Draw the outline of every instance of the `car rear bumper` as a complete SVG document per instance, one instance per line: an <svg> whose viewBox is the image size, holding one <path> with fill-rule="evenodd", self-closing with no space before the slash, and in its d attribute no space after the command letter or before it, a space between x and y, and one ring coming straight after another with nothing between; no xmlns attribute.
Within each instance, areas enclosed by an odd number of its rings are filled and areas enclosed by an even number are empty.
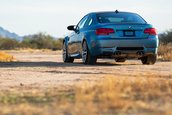
<svg viewBox="0 0 172 115"><path fill-rule="evenodd" d="M143 39L132 39L128 40L122 39L101 39L97 40L95 44L96 44L94 48L93 46L91 50L92 55L100 57L128 57L137 58L152 54L157 54L158 46L159 42L157 37L153 37L155 38Z"/></svg>
<svg viewBox="0 0 172 115"><path fill-rule="evenodd" d="M117 50L117 46L116 48L100 48L100 51L98 55L96 56L101 57L111 57L113 58L118 57L133 58L137 58L144 57L144 56L157 54L157 48L145 48L142 50Z"/></svg>

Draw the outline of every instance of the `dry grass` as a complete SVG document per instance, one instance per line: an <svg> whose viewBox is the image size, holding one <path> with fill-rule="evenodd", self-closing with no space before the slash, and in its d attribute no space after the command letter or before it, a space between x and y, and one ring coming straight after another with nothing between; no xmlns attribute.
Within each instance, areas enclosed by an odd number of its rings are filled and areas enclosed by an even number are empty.
<svg viewBox="0 0 172 115"><path fill-rule="evenodd" d="M27 91L22 88L18 91L8 91L10 92L5 91L0 93L0 114L39 114L43 115L50 114L59 114L57 115L64 114L78 114L82 115L103 114L141 114L150 115L148 114L157 115L164 114L168 115L172 114L172 81L169 79L165 79L161 76L135 77L136 78L126 77L121 78L113 76L106 76L106 79L104 79L98 83L93 84L87 83L83 83L83 85L74 87L66 91L61 91L54 88L52 89L48 89L43 91L39 90L29 90Z"/></svg>
<svg viewBox="0 0 172 115"><path fill-rule="evenodd" d="M11 55L7 53L0 51L0 62L10 62L15 61L14 57Z"/></svg>
<svg viewBox="0 0 172 115"><path fill-rule="evenodd" d="M26 48L22 48L24 49L19 49L16 51L27 52L32 52L30 53L37 52L52 52L52 50L50 49L38 49Z"/></svg>
<svg viewBox="0 0 172 115"><path fill-rule="evenodd" d="M12 53L10 52L14 53L18 52L17 53L19 52L20 53L43 53L48 54L53 52L56 53L60 53L60 55L62 51L60 50L53 51L50 49L37 49L25 48L21 48L23 49L11 50L6 50L4 51L8 53L8 52Z"/></svg>
<svg viewBox="0 0 172 115"><path fill-rule="evenodd" d="M168 45L161 44L159 47L159 49L158 54L161 60L169 61L172 60L172 44L166 44Z"/></svg>

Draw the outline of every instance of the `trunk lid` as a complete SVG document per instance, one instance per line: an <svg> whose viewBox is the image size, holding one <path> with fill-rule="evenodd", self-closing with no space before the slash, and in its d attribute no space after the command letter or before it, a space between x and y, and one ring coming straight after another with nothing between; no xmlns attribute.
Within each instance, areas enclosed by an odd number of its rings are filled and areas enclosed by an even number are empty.
<svg viewBox="0 0 172 115"><path fill-rule="evenodd" d="M150 25L148 24L103 24L103 25L101 24L103 28L110 28L114 29L115 33L113 34L113 38L136 38L141 39L150 37L149 36L149 35L144 33L144 31L146 28L150 28Z"/></svg>

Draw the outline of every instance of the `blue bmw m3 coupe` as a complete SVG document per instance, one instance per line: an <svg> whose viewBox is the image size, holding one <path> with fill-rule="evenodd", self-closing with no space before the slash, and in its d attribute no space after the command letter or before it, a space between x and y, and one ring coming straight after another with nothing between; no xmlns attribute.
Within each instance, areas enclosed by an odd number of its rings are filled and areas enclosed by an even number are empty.
<svg viewBox="0 0 172 115"><path fill-rule="evenodd" d="M65 37L63 41L63 62L73 63L74 59L82 58L82 62L85 64L95 64L98 58L110 58L115 59L116 62L125 62L126 59L132 58L139 59L144 64L155 64L157 58L157 54L158 46L159 42L156 30L153 26L149 24L139 15L135 13L127 12L121 12L116 10L111 12L96 12L90 13L83 17L77 25L72 25L67 27L67 29L73 31L70 35Z"/></svg>

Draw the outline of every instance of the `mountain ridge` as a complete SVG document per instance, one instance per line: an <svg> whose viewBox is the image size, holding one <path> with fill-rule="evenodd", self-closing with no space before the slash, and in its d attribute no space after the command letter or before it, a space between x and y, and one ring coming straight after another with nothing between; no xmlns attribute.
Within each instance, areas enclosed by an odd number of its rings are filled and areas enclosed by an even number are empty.
<svg viewBox="0 0 172 115"><path fill-rule="evenodd" d="M21 41L22 39L22 37L17 34L13 32L11 32L7 30L0 26L0 37L13 39Z"/></svg>

